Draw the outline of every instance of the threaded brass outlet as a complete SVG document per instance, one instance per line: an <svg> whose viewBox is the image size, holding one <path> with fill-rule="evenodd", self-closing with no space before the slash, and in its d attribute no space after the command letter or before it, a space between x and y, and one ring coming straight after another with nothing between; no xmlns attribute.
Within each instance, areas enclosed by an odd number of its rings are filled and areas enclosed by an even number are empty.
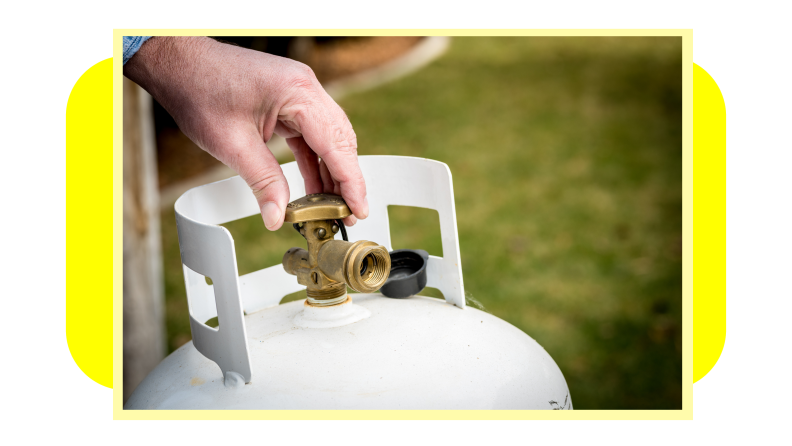
<svg viewBox="0 0 792 446"><path fill-rule="evenodd" d="M359 292L368 293L378 290L388 278L391 266L390 256L386 248L371 241L358 241L353 243L334 239L335 234L340 230L336 220L352 214L341 197L329 194L313 194L294 201L288 205L286 221L294 223L307 242L307 249L293 247L284 254L283 261L284 270L288 273L297 276L298 283L307 286L308 302L313 305L323 306L338 304L345 301L347 286ZM303 217L308 220L300 221Z"/></svg>

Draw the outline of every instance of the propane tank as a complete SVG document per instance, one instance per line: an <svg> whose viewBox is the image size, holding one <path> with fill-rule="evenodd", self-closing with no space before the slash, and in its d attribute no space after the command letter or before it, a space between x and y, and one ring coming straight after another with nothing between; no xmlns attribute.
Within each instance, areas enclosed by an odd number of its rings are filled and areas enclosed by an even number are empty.
<svg viewBox="0 0 792 446"><path fill-rule="evenodd" d="M451 175L447 165L427 159L389 156L360 156L359 163L367 185L370 215L352 227L345 229L341 220L351 213L341 197L330 194L305 195L298 167L294 162L281 166L293 193L284 219L305 238L305 247L293 247L284 254L283 263L239 277L233 239L221 224L259 213L258 205L242 178L236 177L192 189L176 200L175 209L193 339L164 359L137 387L123 408L128 409L572 409L571 397L562 373L548 353L533 339L509 323L465 304ZM444 257L431 256L421 251L391 251L387 205L414 206L438 210ZM444 300L420 296L416 292L427 285L441 290ZM280 305L282 297L306 288L307 299ZM205 322L217 316L219 327L211 328ZM347 294L347 286L360 293Z"/></svg>

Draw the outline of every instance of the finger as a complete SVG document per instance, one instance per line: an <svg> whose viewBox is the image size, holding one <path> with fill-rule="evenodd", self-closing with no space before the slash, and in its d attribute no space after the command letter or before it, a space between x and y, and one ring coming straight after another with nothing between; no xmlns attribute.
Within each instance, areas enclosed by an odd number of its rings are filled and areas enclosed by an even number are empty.
<svg viewBox="0 0 792 446"><path fill-rule="evenodd" d="M219 138L219 143L213 148L212 153L221 161L236 171L250 187L258 203L266 228L273 231L278 229L282 226L289 197L289 188L285 177L279 164L254 127L249 129L230 130Z"/></svg>
<svg viewBox="0 0 792 446"><path fill-rule="evenodd" d="M357 219L354 215L348 215L350 216L344 218L343 220L344 224L348 227L350 226L354 226L358 220Z"/></svg>
<svg viewBox="0 0 792 446"><path fill-rule="evenodd" d="M331 178L329 171L325 163L321 159L319 165L319 166L324 185L324 192L329 193L333 193L340 196L340 185ZM346 226L353 226L357 222L357 218L353 215L351 215L344 218L343 221Z"/></svg>
<svg viewBox="0 0 792 446"><path fill-rule="evenodd" d="M301 136L301 133L295 129L291 128L282 121L278 120L274 128L273 133L285 139L293 138L294 137Z"/></svg>
<svg viewBox="0 0 792 446"><path fill-rule="evenodd" d="M325 163L332 179L339 184L339 194L345 199L351 210L357 217L362 219L367 217L369 211L366 196L366 185L357 160L357 139L350 122L342 110L326 93L322 92L322 98L319 103L304 109L302 113L295 113L294 118L306 142Z"/></svg>
<svg viewBox="0 0 792 446"><path fill-rule="evenodd" d="M293 153L299 169L304 180L306 194L322 193L324 187L322 178L319 169L318 157L310 148L302 137L298 137L288 138L286 141Z"/></svg>
<svg viewBox="0 0 792 446"><path fill-rule="evenodd" d="M335 185L331 175L326 165L323 160L319 160L319 166L320 174L323 185L323 193L335 193Z"/></svg>

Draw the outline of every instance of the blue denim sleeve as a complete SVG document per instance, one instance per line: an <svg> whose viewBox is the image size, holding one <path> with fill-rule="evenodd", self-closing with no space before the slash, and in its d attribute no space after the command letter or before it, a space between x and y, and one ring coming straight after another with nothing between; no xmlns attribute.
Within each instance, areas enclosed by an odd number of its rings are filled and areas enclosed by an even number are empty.
<svg viewBox="0 0 792 446"><path fill-rule="evenodd" d="M148 40L152 36L123 36L123 64L125 65L128 61L140 48L144 42Z"/></svg>

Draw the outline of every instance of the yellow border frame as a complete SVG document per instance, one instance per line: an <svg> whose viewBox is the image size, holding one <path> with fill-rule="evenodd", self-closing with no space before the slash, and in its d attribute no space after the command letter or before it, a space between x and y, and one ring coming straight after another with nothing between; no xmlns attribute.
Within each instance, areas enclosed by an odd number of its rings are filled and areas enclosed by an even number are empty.
<svg viewBox="0 0 792 446"><path fill-rule="evenodd" d="M363 29L347 30L269 30L207 29L195 30L160 29L115 29L113 37L113 234L113 347L113 419L137 420L142 419L291 419L364 420L387 419L485 420L556 419L578 420L583 419L692 419L693 351L692 285L693 261L692 243L693 219L693 167L692 146L693 104L692 89L693 83L692 30L422 30L418 29L402 30ZM139 411L123 410L122 374L123 340L123 317L122 228L123 222L122 105L122 37L126 35L183 36L199 35L280 36L311 36L320 34L330 36L395 36L399 35L462 36L682 36L683 82L683 270L683 314L682 318L683 362L682 410L584 410L564 411L447 410L429 411L386 410L378 411L354 410L345 411L313 410L274 411L270 410L195 410Z"/></svg>

